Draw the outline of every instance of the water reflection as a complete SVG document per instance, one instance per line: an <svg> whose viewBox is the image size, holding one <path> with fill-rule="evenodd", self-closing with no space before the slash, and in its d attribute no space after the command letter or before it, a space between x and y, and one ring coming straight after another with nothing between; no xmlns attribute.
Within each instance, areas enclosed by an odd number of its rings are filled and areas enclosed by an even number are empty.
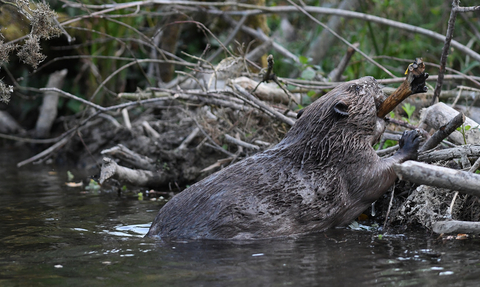
<svg viewBox="0 0 480 287"><path fill-rule="evenodd" d="M84 193L80 188L69 188L65 186L66 170L42 165L15 169L14 164L26 156L10 151L1 150L0 155L1 166L0 199L0 286L46 285L51 286L121 286L135 284L146 286L283 286L287 285L306 286L431 286L477 286L480 282L480 251L478 239L442 241L426 233L411 233L403 235L385 235L380 239L376 233L341 229L303 237L295 240L270 240L250 242L201 241L197 242L161 242L142 238L160 207L158 202L139 201L134 198L107 193Z"/></svg>

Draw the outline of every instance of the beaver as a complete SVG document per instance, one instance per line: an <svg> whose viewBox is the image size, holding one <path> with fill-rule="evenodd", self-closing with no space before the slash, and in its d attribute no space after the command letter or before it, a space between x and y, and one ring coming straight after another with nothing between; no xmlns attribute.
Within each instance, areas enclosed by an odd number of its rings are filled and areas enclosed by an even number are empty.
<svg viewBox="0 0 480 287"><path fill-rule="evenodd" d="M377 110L384 97L382 91L373 77L365 77L341 84L302 110L296 122L287 133L282 141L272 148L256 154L211 175L176 195L160 209L146 236L170 240L182 239L219 239L242 240L287 237L323 231L329 228L348 224L385 193L397 178L392 168L393 164L417 158L420 137L416 131L405 132L399 142L400 149L390 158L379 158L372 146L385 130L385 121L377 117Z"/></svg>

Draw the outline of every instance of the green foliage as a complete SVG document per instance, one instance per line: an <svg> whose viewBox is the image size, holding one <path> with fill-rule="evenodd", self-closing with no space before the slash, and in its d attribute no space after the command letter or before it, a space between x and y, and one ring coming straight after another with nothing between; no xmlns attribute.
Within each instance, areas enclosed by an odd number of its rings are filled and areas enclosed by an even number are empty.
<svg viewBox="0 0 480 287"><path fill-rule="evenodd" d="M74 179L74 175L69 171L67 171L67 181L69 181L69 182L73 180Z"/></svg>
<svg viewBox="0 0 480 287"><path fill-rule="evenodd" d="M313 80L315 78L316 74L316 72L311 68L309 67L302 71L300 78L307 80Z"/></svg>
<svg viewBox="0 0 480 287"><path fill-rule="evenodd" d="M383 149L394 146L397 144L397 141L391 140L386 140L383 145L382 147ZM378 143L373 146L373 148L376 150L378 150L380 144Z"/></svg>
<svg viewBox="0 0 480 287"><path fill-rule="evenodd" d="M416 107L408 103L404 103L402 107L402 109L406 112L407 116L407 121L410 123L411 118L416 108Z"/></svg>
<svg viewBox="0 0 480 287"><path fill-rule="evenodd" d="M162 168L164 169L162 170L169 171L170 169L170 167L169 167L167 162L164 162Z"/></svg>
<svg viewBox="0 0 480 287"><path fill-rule="evenodd" d="M90 191L96 191L100 190L100 186L95 180L91 179L90 180L89 184L85 187L85 190Z"/></svg>
<svg viewBox="0 0 480 287"><path fill-rule="evenodd" d="M464 144L467 144L466 137L465 133L467 133L465 132L471 129L471 126L463 124L462 125L462 126L457 128L456 130L460 132L462 134L464 142Z"/></svg>
<svg viewBox="0 0 480 287"><path fill-rule="evenodd" d="M300 63L304 65L308 65L309 59L310 58L300 55L299 58Z"/></svg>
<svg viewBox="0 0 480 287"><path fill-rule="evenodd" d="M40 70L44 67L44 53L48 61L59 57L58 51L68 50L72 55L86 56L80 60L55 62L55 70L61 65L68 66L69 72L66 84L70 93L90 99L98 88L100 92L92 100L98 104L107 105L116 100L112 95L119 92L134 91L137 87L158 86L157 79L146 73L147 64L142 63L121 71L107 81L110 76L130 61L113 57L144 59L151 57L152 40L157 33L162 33L168 25L172 25L171 13L163 14L165 7L161 5L136 7L103 12L94 17L87 17L64 27L77 41L72 45L67 45L62 37L59 41L63 49L47 52L49 44L44 40L60 34L51 20L56 16L55 10L64 17L77 17L94 11L62 6L59 1L49 1L53 9L49 9L47 5L37 1L38 6L22 7L30 20L33 34L24 43L28 46L19 49L13 45L0 43L0 64L5 65L8 58L3 55L17 48L23 61ZM339 34L351 43L359 42L359 48L395 74L402 77L406 64L392 57L410 60L422 56L425 61L438 62L442 50L443 42L432 38L363 20L343 18ZM275 59L275 73L280 77L290 77L311 80L320 75L325 75L337 66L347 49L346 45L338 40L332 43L322 61L313 64L309 54L310 47L324 29L301 13L276 14L270 13L266 15L271 35L280 32L281 20L286 17L296 30L292 39L275 38L282 46L299 57L299 64L273 50L266 52L273 54ZM444 35L451 4L442 0L410 1L392 0L361 1L357 11L429 29ZM177 55L186 58L180 51L185 51L195 56L205 58L205 44L218 45L216 41L197 25L190 23L182 25L184 31L193 26L196 33L181 33ZM456 23L455 40L465 44L475 51L480 51L480 41L475 37L473 25L478 29L478 16L473 13L466 13L467 21L459 16ZM343 75L349 80L368 75L385 79L385 73L356 52ZM457 49L452 49L448 59L448 66L472 75L480 74L480 63L470 59ZM48 69L40 76L17 62L11 69L14 78L23 78L19 85L31 87L43 87ZM201 22L223 41L232 30L223 28L219 30L212 30L221 21L220 17L200 15L179 9L179 14L185 13L186 19ZM82 110L82 105L72 101L64 101L62 108L69 113L76 113ZM13 87L0 82L0 100L8 101ZM305 1L306 5L315 6L334 7L330 1ZM21 103L25 117L29 111L39 107L37 101L32 109L28 104ZM331 15L314 14L320 21L327 23ZM286 5L281 1L267 1L266 6ZM474 0L464 0L462 6L472 6L476 4ZM98 1L81 0L82 5L98 4ZM311 98L321 91L310 91L307 96ZM177 64L174 69L192 71ZM127 3L131 0L121 0L114 3ZM308 105L308 101L302 101L301 105ZM410 121L409 108L406 115ZM39 38L44 39L39 46ZM246 47L249 43L239 43ZM158 60L163 57L158 53Z"/></svg>

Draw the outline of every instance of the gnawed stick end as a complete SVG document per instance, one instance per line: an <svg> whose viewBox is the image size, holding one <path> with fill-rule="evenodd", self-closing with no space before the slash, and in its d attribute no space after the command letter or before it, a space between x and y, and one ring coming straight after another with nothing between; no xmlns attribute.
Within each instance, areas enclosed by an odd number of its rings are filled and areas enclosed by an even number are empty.
<svg viewBox="0 0 480 287"><path fill-rule="evenodd" d="M399 104L405 99L412 94L424 92L428 89L425 85L425 82L429 75L425 71L425 65L421 58L416 58L414 62L409 65L405 73L406 77L404 81L395 92L382 103L379 108L377 114L378 117L383 118Z"/></svg>

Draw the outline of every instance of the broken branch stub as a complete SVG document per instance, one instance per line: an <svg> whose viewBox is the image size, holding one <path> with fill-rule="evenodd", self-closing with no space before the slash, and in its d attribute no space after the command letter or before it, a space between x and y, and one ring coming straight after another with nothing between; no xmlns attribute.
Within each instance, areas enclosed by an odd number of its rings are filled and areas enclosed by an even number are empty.
<svg viewBox="0 0 480 287"><path fill-rule="evenodd" d="M380 106L377 113L377 117L383 118L399 104L405 99L412 94L425 92L427 89L425 82L429 75L425 71L425 65L421 58L417 58L414 62L409 65L406 71L406 77L404 81Z"/></svg>

